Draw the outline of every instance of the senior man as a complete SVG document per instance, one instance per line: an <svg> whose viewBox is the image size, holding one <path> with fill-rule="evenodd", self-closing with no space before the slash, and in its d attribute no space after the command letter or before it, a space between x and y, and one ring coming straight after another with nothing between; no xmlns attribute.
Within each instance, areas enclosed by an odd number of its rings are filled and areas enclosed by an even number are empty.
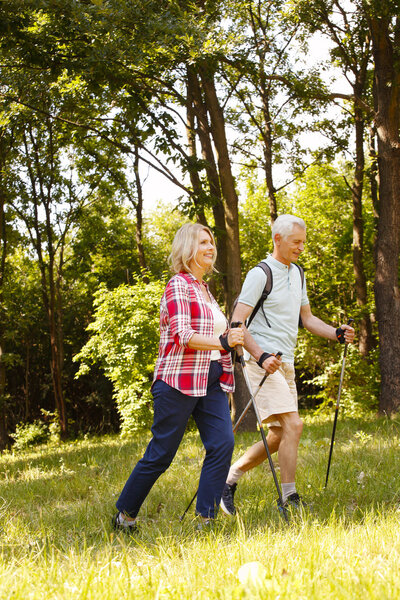
<svg viewBox="0 0 400 600"><path fill-rule="evenodd" d="M252 313L263 292L269 277L271 289L266 299L257 311L244 335L245 356L247 363L247 370L254 390L266 372L269 376L258 393L256 401L262 421L268 425L267 443L271 454L278 451L282 490L282 502L277 502L280 512L289 507L298 508L303 502L296 489L295 481L298 447L303 425L299 416L295 378L294 357L300 316L303 326L312 333L328 339L349 343L354 341L354 329L348 324L335 328L313 315L308 300L304 271L296 264L304 248L306 240L306 225L302 218L286 214L278 217L272 227L273 251L264 261L268 266L263 268L255 267L248 272L231 320L245 322ZM249 448L242 457L231 466L221 500L221 509L228 514L235 514L234 496L238 480L248 471L263 462L267 456L264 444L260 441ZM280 359L273 354L279 351L283 353Z"/></svg>

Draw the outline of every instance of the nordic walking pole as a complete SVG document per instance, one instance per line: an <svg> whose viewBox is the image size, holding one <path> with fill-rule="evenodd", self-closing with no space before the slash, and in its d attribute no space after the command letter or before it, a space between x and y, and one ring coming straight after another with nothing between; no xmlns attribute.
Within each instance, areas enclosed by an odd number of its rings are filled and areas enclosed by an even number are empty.
<svg viewBox="0 0 400 600"><path fill-rule="evenodd" d="M349 343L345 343L345 348L344 348L342 364L338 393L336 405L331 441L329 456L327 470L325 484L324 488L327 488L329 474L332 455L334 443L336 427L337 423L338 416L338 412L340 403L341 392L344 374L348 344ZM354 320L353 318L349 318L347 324L350 325Z"/></svg>

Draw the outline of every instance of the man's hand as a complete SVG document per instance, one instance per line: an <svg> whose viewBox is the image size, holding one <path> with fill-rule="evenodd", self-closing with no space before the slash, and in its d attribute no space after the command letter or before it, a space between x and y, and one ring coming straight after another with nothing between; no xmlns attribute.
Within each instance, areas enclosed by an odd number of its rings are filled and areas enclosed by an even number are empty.
<svg viewBox="0 0 400 600"><path fill-rule="evenodd" d="M353 343L355 334L355 332L354 328L347 324L342 324L336 331L336 336L339 342L342 343Z"/></svg>
<svg viewBox="0 0 400 600"><path fill-rule="evenodd" d="M262 367L268 374L272 374L279 369L282 363L281 356L277 357L274 355L270 355L269 357L265 359L262 363Z"/></svg>

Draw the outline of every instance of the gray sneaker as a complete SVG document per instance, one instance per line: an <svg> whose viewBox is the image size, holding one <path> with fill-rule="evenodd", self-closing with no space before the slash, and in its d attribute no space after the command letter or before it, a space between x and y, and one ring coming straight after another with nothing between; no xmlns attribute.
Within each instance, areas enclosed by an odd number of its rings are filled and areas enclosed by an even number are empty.
<svg viewBox="0 0 400 600"><path fill-rule="evenodd" d="M234 504L234 496L237 486L237 482L231 485L226 483L223 490L221 499L220 506L223 512L228 515L236 515L236 510Z"/></svg>

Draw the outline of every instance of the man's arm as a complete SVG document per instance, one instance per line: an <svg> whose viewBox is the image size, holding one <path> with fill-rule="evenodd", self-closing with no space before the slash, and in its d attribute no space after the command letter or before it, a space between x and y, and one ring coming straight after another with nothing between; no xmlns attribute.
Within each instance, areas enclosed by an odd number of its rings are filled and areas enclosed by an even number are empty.
<svg viewBox="0 0 400 600"><path fill-rule="evenodd" d="M243 323L244 337L244 348L253 356L256 361L258 361L264 351L255 341L247 329L244 325L245 321L250 315L253 309L251 306L238 302L232 316L232 322L239 321ZM263 361L262 366L266 371L267 373L272 374L278 369L281 364L281 359L279 359L274 356L271 356Z"/></svg>
<svg viewBox="0 0 400 600"><path fill-rule="evenodd" d="M316 335L333 340L337 340L336 333L336 328L329 325L314 315L313 315L309 304L301 306L300 314L303 325L307 330ZM354 340L355 331L350 325L344 324L340 326L345 332L345 341L351 344Z"/></svg>

